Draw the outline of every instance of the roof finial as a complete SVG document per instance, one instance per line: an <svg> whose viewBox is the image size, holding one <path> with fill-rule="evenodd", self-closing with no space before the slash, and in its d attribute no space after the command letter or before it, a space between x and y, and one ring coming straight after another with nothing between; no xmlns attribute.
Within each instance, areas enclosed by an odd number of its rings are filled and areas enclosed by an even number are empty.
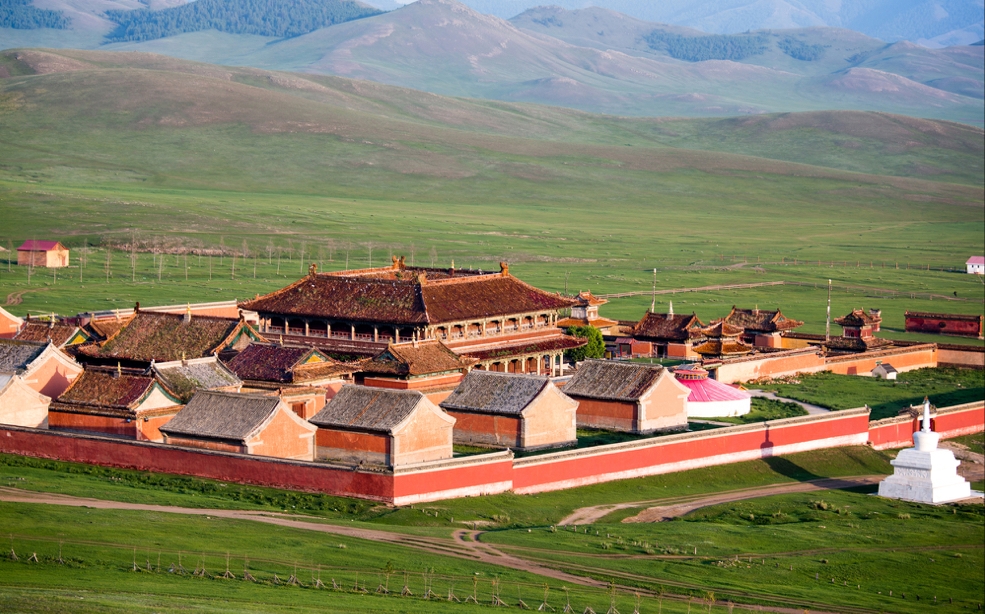
<svg viewBox="0 0 985 614"><path fill-rule="evenodd" d="M185 323L189 323L191 321L192 317L192 311L190 307L190 303L186 303L186 311L184 315L183 320Z"/></svg>
<svg viewBox="0 0 985 614"><path fill-rule="evenodd" d="M674 316L673 305L672 301L669 301L668 319L670 319Z"/></svg>
<svg viewBox="0 0 985 614"><path fill-rule="evenodd" d="M116 377L120 377L122 373L121 363L118 360L117 367L115 374Z"/></svg>
<svg viewBox="0 0 985 614"><path fill-rule="evenodd" d="M308 275L312 277L314 277L317 273L317 263L311 263L308 270Z"/></svg>
<svg viewBox="0 0 985 614"><path fill-rule="evenodd" d="M930 413L930 405L929 398L925 396L924 403L923 421L922 432L931 432Z"/></svg>
<svg viewBox="0 0 985 614"><path fill-rule="evenodd" d="M503 261L500 262L501 273L504 277L509 275L509 266L507 262Z"/></svg>

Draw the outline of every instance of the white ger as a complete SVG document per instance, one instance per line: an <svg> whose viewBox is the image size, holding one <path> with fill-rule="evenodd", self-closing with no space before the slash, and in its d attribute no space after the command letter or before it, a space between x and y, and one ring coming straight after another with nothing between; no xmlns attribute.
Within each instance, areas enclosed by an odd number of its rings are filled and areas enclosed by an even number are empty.
<svg viewBox="0 0 985 614"><path fill-rule="evenodd" d="M970 484L955 472L960 463L950 450L937 448L940 434L930 431L930 401L925 399L922 429L913 435L915 447L901 450L896 459L891 461L895 473L879 483L879 496L925 503L942 503L969 498L971 495Z"/></svg>

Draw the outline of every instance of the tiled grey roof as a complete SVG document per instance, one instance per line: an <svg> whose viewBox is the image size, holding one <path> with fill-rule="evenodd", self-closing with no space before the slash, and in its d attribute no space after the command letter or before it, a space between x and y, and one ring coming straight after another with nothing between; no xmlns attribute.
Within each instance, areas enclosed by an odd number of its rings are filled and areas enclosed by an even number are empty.
<svg viewBox="0 0 985 614"><path fill-rule="evenodd" d="M466 376L455 391L439 405L444 409L496 414L519 415L549 383L548 376L523 375L474 370Z"/></svg>
<svg viewBox="0 0 985 614"><path fill-rule="evenodd" d="M43 352L47 344L43 342L21 341L5 339L0 339L0 373L8 373L12 374L23 370Z"/></svg>
<svg viewBox="0 0 985 614"><path fill-rule="evenodd" d="M280 400L278 396L256 395L207 391L202 390L196 393L185 407L171 420L160 428L161 432L170 435L186 436L244 442L256 433L276 413Z"/></svg>
<svg viewBox="0 0 985 614"><path fill-rule="evenodd" d="M572 379L562 390L569 396L603 400L638 401L655 382L662 372L664 367L647 365L599 360L589 360L580 364Z"/></svg>
<svg viewBox="0 0 985 614"><path fill-rule="evenodd" d="M202 389L208 390L212 389L242 386L241 380L214 356L205 361L188 361L184 364L178 361L154 365L154 370L158 377L168 389L178 395L186 403L196 391Z"/></svg>
<svg viewBox="0 0 985 614"><path fill-rule="evenodd" d="M405 420L425 398L423 394L417 391L388 389L352 385L342 387L333 399L317 414L308 420L313 424L325 427L377 432L392 433L392 429Z"/></svg>

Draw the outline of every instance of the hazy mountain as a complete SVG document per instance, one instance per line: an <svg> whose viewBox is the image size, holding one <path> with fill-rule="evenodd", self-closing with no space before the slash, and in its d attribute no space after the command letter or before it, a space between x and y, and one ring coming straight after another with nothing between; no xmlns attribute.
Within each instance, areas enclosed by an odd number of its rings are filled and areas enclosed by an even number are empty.
<svg viewBox="0 0 985 614"><path fill-rule="evenodd" d="M871 37L887 41L907 40L924 43L934 47L958 44L970 44L982 38L985 31L982 0L854 0L850 2L838 0L672 0L649 1L629 0L550 0L550 4L569 9L579 9L593 6L611 9L642 20L684 26L710 33L733 33L762 29L783 29L826 26L856 30ZM504 18L510 18L543 3L536 0L465 0L466 4L477 10Z"/></svg>

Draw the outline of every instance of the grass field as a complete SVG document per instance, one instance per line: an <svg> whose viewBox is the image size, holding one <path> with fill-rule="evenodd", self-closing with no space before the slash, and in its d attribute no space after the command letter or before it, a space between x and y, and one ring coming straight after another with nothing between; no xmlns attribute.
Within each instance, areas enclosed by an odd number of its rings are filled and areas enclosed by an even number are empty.
<svg viewBox="0 0 985 614"><path fill-rule="evenodd" d="M784 383L780 381L764 386L781 396L837 410L859 407L861 402L866 404L872 409L870 419L875 420L895 416L902 409L908 406L921 404L926 396L938 408L985 399L985 374L981 370L942 368L928 368L901 373L893 380L822 373L797 376L796 383Z"/></svg>
<svg viewBox="0 0 985 614"><path fill-rule="evenodd" d="M743 424L794 417L809 414L804 408L795 403L759 397L752 397L751 402L751 409L749 413L741 416L721 418L714 418L715 421Z"/></svg>

